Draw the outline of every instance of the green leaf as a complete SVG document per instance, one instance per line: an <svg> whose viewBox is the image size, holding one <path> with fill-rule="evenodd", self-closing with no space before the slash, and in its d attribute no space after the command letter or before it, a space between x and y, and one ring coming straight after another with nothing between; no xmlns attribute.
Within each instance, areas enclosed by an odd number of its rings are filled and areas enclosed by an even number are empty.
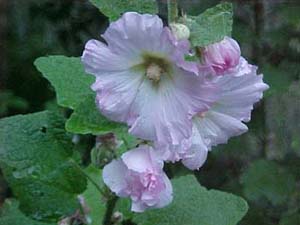
<svg viewBox="0 0 300 225"><path fill-rule="evenodd" d="M125 126L115 122L110 121L103 116L101 114L97 108L95 102L95 94L90 87L94 80L92 77L84 72L84 68L79 58L73 58L62 56L50 56L48 57L43 57L39 58L35 61L35 65L45 78L47 78L56 90L58 104L62 106L74 109L74 112L66 124L66 130L73 133L82 134L101 134L114 131L125 127Z"/></svg>
<svg viewBox="0 0 300 225"><path fill-rule="evenodd" d="M73 133L82 134L90 134L99 135L111 132L114 132L118 139L124 142L120 147L120 151L123 152L130 148L132 148L136 146L138 142L136 138L129 134L128 133L128 129L126 125L114 122L107 119L102 115L100 113L96 106L93 95L89 95L76 107L73 113L69 119L66 124L66 130Z"/></svg>
<svg viewBox="0 0 300 225"><path fill-rule="evenodd" d="M174 196L173 202L168 206L166 208L150 210L142 214L135 214L134 221L140 225L180 225L184 224L193 225L235 225L241 220L246 213L248 209L247 203L241 198L230 194L215 190L209 190L199 185L194 176L190 175L177 178L173 180Z"/></svg>
<svg viewBox="0 0 300 225"><path fill-rule="evenodd" d="M20 209L26 214L36 219L41 220L53 221L62 216L73 213L78 206L77 195L85 190L86 186L86 179L72 158L73 153L72 150L73 146L63 128L64 124L64 119L55 114L46 111L44 112L10 117L0 120L0 166L14 194L20 202Z"/></svg>
<svg viewBox="0 0 300 225"><path fill-rule="evenodd" d="M46 79L48 79L55 89L57 96L57 100L59 105L73 109L81 103L83 98L84 98L88 95L93 95L93 92L90 87L94 80L93 76L88 75L84 72L84 68L79 58L70 57L62 56L51 56L47 57L42 57L37 59L34 63L37 68L42 74Z"/></svg>
<svg viewBox="0 0 300 225"><path fill-rule="evenodd" d="M262 198L268 199L273 205L277 205L284 204L288 198L291 193L293 192L296 185L294 177L287 171L274 162L263 160L258 160L251 165L245 172L242 176L241 181L244 186L244 193L246 197L250 200L256 201Z"/></svg>
<svg viewBox="0 0 300 225"><path fill-rule="evenodd" d="M101 170L98 169L92 166L89 166L89 167L85 169L85 171L89 177L89 178L93 180L93 182L92 183L89 179L88 184L86 191L82 194L88 207L90 211L89 215L88 215L91 221L90 225L101 225L106 211L106 206L104 201L103 201L101 193L95 185L98 185L99 188L102 181L102 175Z"/></svg>
<svg viewBox="0 0 300 225"><path fill-rule="evenodd" d="M117 20L121 15L122 14L128 11L133 11L141 13L144 13L157 14L158 10L157 8L156 1L154 0L90 0L103 14L110 18L111 21Z"/></svg>
<svg viewBox="0 0 300 225"><path fill-rule="evenodd" d="M83 134L87 134L91 133L97 135L107 133L120 128L121 124L114 122L110 121L100 114L99 110L97 109L94 98L95 99L94 95L88 95L75 109L69 120L67 121L66 126L67 131L74 133Z"/></svg>
<svg viewBox="0 0 300 225"><path fill-rule="evenodd" d="M18 204L17 200L11 199L7 199L2 207L1 206L0 213L0 225L55 225L54 223L48 224L50 223L45 223L33 220L25 216L18 208L19 208L19 202Z"/></svg>
<svg viewBox="0 0 300 225"><path fill-rule="evenodd" d="M131 199L127 198L119 198L116 204L114 212L121 212L123 216L124 220L132 220L133 216L134 216L134 212L131 211Z"/></svg>
<svg viewBox="0 0 300 225"><path fill-rule="evenodd" d="M231 3L221 3L214 7L206 10L206 11L198 16L194 17L188 17L185 21L190 30L191 34L190 39L193 46L203 47L213 43L221 41L225 36L231 36L232 27L233 21L232 17L233 13L233 8Z"/></svg>

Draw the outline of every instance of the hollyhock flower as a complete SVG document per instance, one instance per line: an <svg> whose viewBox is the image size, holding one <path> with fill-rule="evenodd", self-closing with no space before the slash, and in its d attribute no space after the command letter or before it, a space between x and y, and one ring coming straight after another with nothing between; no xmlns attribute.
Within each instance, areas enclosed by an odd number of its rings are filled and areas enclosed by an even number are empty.
<svg viewBox="0 0 300 225"><path fill-rule="evenodd" d="M189 50L189 44L187 40L176 40L168 28L164 27L159 16L129 12L123 15L121 19L110 24L103 36L107 44L94 40L89 41L86 45L82 58L87 72L96 76L96 81L91 88L97 93L96 102L101 112L111 120L127 123L130 127L129 132L139 138L156 142L163 146L181 146L192 135L192 124L191 119L197 112L207 110L215 99L214 87L204 82L202 74L194 75L198 72L197 67L184 61L184 56Z"/></svg>
<svg viewBox="0 0 300 225"><path fill-rule="evenodd" d="M237 43L232 39L227 37L219 43L207 47L204 52L204 63L198 65L199 70L203 70L209 73L208 65L215 71L207 76L218 90L219 99L213 104L211 108L205 111L201 111L193 117L193 125L191 141L193 145L188 149L180 149L176 151L171 151L163 149L162 153L165 160L174 161L182 160L183 164L190 169L194 170L200 168L206 160L208 152L213 146L227 142L230 137L237 136L247 131L247 127L243 122L250 122L251 113L254 104L261 99L265 90L268 89L268 85L263 82L263 75L257 75L257 67L249 64L244 58L240 56L240 49Z"/></svg>
<svg viewBox="0 0 300 225"><path fill-rule="evenodd" d="M129 151L122 155L121 159L113 161L104 167L103 174L103 179L106 185L117 195L121 197L130 197L132 201L132 211L141 212L148 208L161 208L169 204L172 200L172 187L169 179L163 171L163 161L159 158L154 150L149 146L144 145Z"/></svg>
<svg viewBox="0 0 300 225"><path fill-rule="evenodd" d="M246 125L242 122L249 122L251 117L251 112L253 109L253 105L263 97L263 91L268 90L268 85L263 82L263 75L257 75L257 66L248 65L250 68L250 72L239 76L227 75L215 78L214 83L219 87L220 93L220 98L208 111L200 113L193 117L193 128L192 147L185 154L182 158L182 161L185 166L193 170L198 169L203 165L206 160L208 152L211 148L213 146L220 144L226 143L230 137L237 136L245 133L248 129Z"/></svg>
<svg viewBox="0 0 300 225"><path fill-rule="evenodd" d="M241 57L241 53L240 48L237 42L233 39L229 37L225 37L222 41L209 45L208 46L204 48L202 56L203 58L203 64L211 67L213 71L214 71L216 75L224 75L225 71L227 73L235 73L239 70L240 70L239 66L245 66L245 61ZM241 65L241 61L242 59L243 63Z"/></svg>

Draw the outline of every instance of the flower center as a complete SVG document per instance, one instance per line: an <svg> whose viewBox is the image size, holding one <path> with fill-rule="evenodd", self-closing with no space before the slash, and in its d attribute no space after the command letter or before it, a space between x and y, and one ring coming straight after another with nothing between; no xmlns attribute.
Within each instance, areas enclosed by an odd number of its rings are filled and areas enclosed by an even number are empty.
<svg viewBox="0 0 300 225"><path fill-rule="evenodd" d="M156 64L152 63L154 64L150 64L146 70L146 75L148 79L154 81L154 82L158 82L159 81L161 76L163 72L162 68Z"/></svg>
<svg viewBox="0 0 300 225"><path fill-rule="evenodd" d="M206 112L199 112L197 115L198 117L203 118L206 116Z"/></svg>
<svg viewBox="0 0 300 225"><path fill-rule="evenodd" d="M141 55L142 59L142 63L137 65L132 68L136 70L143 72L147 78L155 83L159 82L163 75L170 75L172 71L172 65L170 61L164 56L159 54L145 52Z"/></svg>

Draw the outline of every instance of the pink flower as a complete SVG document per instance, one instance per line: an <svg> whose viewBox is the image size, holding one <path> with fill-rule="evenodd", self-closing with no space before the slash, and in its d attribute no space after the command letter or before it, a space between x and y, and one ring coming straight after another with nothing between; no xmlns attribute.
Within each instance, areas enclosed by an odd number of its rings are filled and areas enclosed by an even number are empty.
<svg viewBox="0 0 300 225"><path fill-rule="evenodd" d="M253 109L253 105L263 97L263 91L268 90L268 85L263 82L263 75L257 75L257 67L249 64L247 66L251 72L241 73L242 69L236 72L240 76L228 75L212 78L215 85L219 87L220 98L210 109L205 112L200 113L193 117L193 130L192 147L187 151L186 151L182 161L184 165L193 170L198 169L203 165L206 159L208 151L211 150L211 147L220 144L226 143L229 138L243 134L248 130L247 126L242 122L249 122L251 118L251 112ZM245 59L241 62L244 63Z"/></svg>
<svg viewBox="0 0 300 225"><path fill-rule="evenodd" d="M89 41L86 45L82 58L87 72L96 76L96 81L91 88L97 93L96 102L101 112L111 120L127 123L130 127L130 133L142 139L153 141L165 146L181 146L192 135L192 123L191 119L197 112L207 110L216 98L213 86L206 83L203 76L194 74L198 73L197 66L184 62L184 56L189 50L189 44L187 40L177 41L168 28L164 28L161 19L157 16L146 14L142 15L137 13L130 12L124 14L121 19L111 24L103 36L107 44L94 40Z"/></svg>
<svg viewBox="0 0 300 225"><path fill-rule="evenodd" d="M129 151L122 155L121 159L113 161L104 167L103 174L103 180L108 187L120 197L130 197L132 201L132 211L141 212L148 208L161 208L169 204L172 200L172 187L169 179L163 171L163 161L157 156L156 152L149 146L144 145Z"/></svg>
<svg viewBox="0 0 300 225"><path fill-rule="evenodd" d="M254 104L260 100L263 96L263 91L268 90L268 85L263 82L263 75L257 75L257 67L249 64L242 56L239 61L240 63L236 66L235 70L225 71L223 76L218 76L212 75L208 76L212 83L217 87L219 98L212 106L210 109L200 112L193 117L193 125L191 141L191 146L186 148L178 149L171 151L167 149L162 149L161 152L163 158L168 161L177 161L182 160L182 163L188 168L192 170L198 169L203 165L206 160L208 152L215 145L226 143L230 137L241 135L248 130L247 126L242 122L246 122L250 121L251 113Z"/></svg>
<svg viewBox="0 0 300 225"><path fill-rule="evenodd" d="M233 39L229 37L225 37L222 41L209 45L204 49L203 54L203 59L204 65L210 66L215 73L215 74L220 75L224 75L225 72L229 72L233 70L239 65L240 61L241 53L240 48L237 42Z"/></svg>

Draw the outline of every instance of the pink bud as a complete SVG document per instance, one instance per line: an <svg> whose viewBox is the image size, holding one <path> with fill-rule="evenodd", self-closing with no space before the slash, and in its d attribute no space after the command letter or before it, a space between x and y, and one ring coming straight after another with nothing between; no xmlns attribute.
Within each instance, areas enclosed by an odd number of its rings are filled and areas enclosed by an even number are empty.
<svg viewBox="0 0 300 225"><path fill-rule="evenodd" d="M206 46L203 52L203 63L211 67L217 75L222 75L225 73L238 66L241 55L240 47L239 46L237 42L233 39L229 37L226 37L221 41L217 43Z"/></svg>

